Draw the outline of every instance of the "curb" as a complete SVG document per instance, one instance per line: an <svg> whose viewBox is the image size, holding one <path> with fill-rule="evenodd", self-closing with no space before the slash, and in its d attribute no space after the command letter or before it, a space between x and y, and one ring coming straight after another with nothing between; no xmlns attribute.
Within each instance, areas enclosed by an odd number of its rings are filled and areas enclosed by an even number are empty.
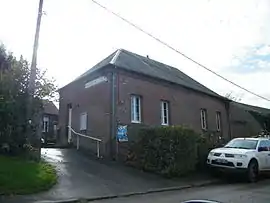
<svg viewBox="0 0 270 203"><path fill-rule="evenodd" d="M125 193L116 195L99 196L90 198L82 199L71 199L67 200L51 201L38 201L34 203L85 203L93 201L102 200L119 198L124 197L136 196L154 193L158 193L172 191L188 189L193 188L200 187L217 184L221 182L218 180L212 180L210 181L206 181L201 183L195 184L197 183L183 186L178 186L162 188L151 189L146 191L138 192Z"/></svg>

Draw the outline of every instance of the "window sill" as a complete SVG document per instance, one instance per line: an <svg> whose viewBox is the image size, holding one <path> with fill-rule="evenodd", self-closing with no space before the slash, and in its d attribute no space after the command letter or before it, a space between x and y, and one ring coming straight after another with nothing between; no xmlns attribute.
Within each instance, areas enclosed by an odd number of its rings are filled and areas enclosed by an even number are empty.
<svg viewBox="0 0 270 203"><path fill-rule="evenodd" d="M161 125L164 126L169 126L169 124L162 123Z"/></svg>
<svg viewBox="0 0 270 203"><path fill-rule="evenodd" d="M140 122L142 121L131 121L131 123L138 124L142 123Z"/></svg>

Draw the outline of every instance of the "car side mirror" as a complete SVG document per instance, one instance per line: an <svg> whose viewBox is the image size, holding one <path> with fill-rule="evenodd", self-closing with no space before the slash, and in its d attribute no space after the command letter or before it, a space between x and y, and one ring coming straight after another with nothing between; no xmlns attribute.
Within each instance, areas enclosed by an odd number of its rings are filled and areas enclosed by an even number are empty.
<svg viewBox="0 0 270 203"><path fill-rule="evenodd" d="M266 147L259 147L258 150L258 152L267 151L268 151L268 148Z"/></svg>

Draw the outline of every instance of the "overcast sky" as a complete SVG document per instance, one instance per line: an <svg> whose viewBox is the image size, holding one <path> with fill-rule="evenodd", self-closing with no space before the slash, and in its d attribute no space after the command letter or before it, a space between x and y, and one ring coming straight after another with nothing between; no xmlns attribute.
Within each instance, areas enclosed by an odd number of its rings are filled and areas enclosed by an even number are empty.
<svg viewBox="0 0 270 203"><path fill-rule="evenodd" d="M229 79L246 88L270 99L270 0L264 0L164 0L97 0L97 1L153 34L189 56ZM127 24L99 7L90 0L44 0L44 10L47 15L43 15L38 55L38 66L43 69L47 69L49 75L55 78L59 87L64 86L83 73L118 48L123 48L173 66L177 68L221 95L231 92L236 96L242 98L242 102L270 108L270 102L258 98L235 87L206 71ZM0 40L17 56L22 55L30 60L31 58L38 4L38 0L0 0Z"/></svg>

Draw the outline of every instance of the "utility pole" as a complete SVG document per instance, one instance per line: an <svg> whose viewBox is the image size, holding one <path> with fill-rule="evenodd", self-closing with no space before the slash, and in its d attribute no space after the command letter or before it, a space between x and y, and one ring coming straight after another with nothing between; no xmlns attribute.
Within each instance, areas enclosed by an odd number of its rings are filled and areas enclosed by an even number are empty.
<svg viewBox="0 0 270 203"><path fill-rule="evenodd" d="M32 57L30 74L28 91L29 95L29 100L27 106L27 112L28 126L27 131L28 135L27 135L31 144L37 144L36 148L37 146L39 149L39 153L40 151L40 140L34 133L31 127L33 125L31 124L36 124L36 122L34 122L35 117L32 116L32 112L33 101L35 89L36 72L37 72L36 66L37 64L37 54L39 37L41 20L43 12L42 10L43 6L43 0L39 0L39 4L38 11L36 27L34 42L33 48L33 52ZM38 123L40 123L39 120Z"/></svg>

